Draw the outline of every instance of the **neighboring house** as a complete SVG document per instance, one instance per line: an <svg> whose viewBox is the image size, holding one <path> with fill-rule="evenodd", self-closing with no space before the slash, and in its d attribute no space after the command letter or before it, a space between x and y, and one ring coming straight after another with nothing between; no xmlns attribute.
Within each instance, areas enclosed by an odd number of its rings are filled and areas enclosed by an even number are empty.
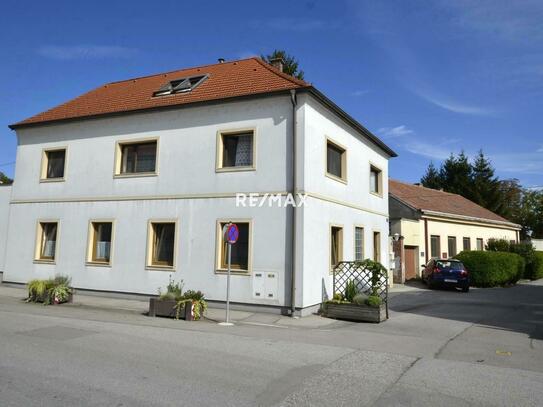
<svg viewBox="0 0 543 407"><path fill-rule="evenodd" d="M263 305L278 310L305 314L315 309L326 295L331 296L331 264L341 260L372 257L388 266L388 161L394 152L307 82L282 73L279 60L277 69L255 58L181 70L106 84L52 109L10 126L17 132L18 141L16 169L10 213L10 225L4 280L21 283L59 273L71 276L75 288L153 295L172 278L184 281L186 288L202 290L211 301L226 300L226 252L220 230L228 220L238 224L241 237L232 250L231 300L235 303ZM236 206L236 193L257 193L259 205L265 194L280 194L283 203L291 192L306 194L304 207L278 207L276 201L266 201L259 207Z"/></svg>
<svg viewBox="0 0 543 407"><path fill-rule="evenodd" d="M10 185L0 183L0 273L4 271L5 257L5 252L7 240L8 228L10 201L12 187L10 183Z"/></svg>
<svg viewBox="0 0 543 407"><path fill-rule="evenodd" d="M535 249L535 250L539 251L543 251L543 239L536 239L532 238L531 241L532 244Z"/></svg>
<svg viewBox="0 0 543 407"><path fill-rule="evenodd" d="M484 250L488 239L495 238L518 242L520 226L509 221L459 195L389 179L389 203L391 234L396 240L393 244L396 266L394 274L394 282L401 282L420 276L421 266L426 264L431 258L450 258L464 250Z"/></svg>

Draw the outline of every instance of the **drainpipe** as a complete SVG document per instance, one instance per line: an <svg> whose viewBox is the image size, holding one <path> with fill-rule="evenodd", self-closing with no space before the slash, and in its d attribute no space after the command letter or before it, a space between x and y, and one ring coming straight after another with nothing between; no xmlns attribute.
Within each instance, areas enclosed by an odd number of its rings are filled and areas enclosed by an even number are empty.
<svg viewBox="0 0 543 407"><path fill-rule="evenodd" d="M296 309L295 305L296 295L296 210L297 198L296 191L297 181L296 158L297 123L296 118L296 111L297 105L296 90L292 89L290 92L292 107L292 185L291 192L294 199L295 205L292 206L292 218L291 263L291 311L290 316L294 317Z"/></svg>
<svg viewBox="0 0 543 407"><path fill-rule="evenodd" d="M427 219L424 219L424 229L425 247L425 261L427 265L429 259L428 252L428 224Z"/></svg>

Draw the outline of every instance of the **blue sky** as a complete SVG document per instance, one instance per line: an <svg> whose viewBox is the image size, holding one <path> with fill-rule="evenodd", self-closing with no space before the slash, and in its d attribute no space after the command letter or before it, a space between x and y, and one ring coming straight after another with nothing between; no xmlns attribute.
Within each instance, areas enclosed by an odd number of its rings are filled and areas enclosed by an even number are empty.
<svg viewBox="0 0 543 407"><path fill-rule="evenodd" d="M0 82L3 96L0 100L0 171L13 175L17 139L7 125L54 106L103 83L196 65L213 63L220 57L233 60L282 48L298 58L308 80L398 152L399 157L390 161L391 176L405 181L418 181L431 159L437 164L452 152L464 150L471 156L483 147L502 178L517 178L526 186L543 185L543 2L539 0L491 1L284 1L262 2L106 1L81 2L69 1L32 2L7 0L2 2L0 17Z"/></svg>

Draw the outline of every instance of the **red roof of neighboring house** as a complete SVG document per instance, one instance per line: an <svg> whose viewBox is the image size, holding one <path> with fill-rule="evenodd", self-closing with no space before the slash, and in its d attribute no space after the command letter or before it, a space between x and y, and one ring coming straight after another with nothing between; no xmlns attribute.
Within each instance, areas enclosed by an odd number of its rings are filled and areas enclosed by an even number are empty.
<svg viewBox="0 0 543 407"><path fill-rule="evenodd" d="M506 219L479 205L459 195L412 184L389 179L389 193L402 202L417 210L438 212L448 214L464 216L486 220L501 222L505 222L513 224Z"/></svg>
<svg viewBox="0 0 543 407"><path fill-rule="evenodd" d="M12 128L33 124L108 114L135 111L243 96L291 89L311 87L309 83L295 78L280 71L258 58L247 59L185 69L111 83L101 86L58 106L14 124ZM168 82L185 77L205 74L209 76L206 80L190 92L154 97L153 93Z"/></svg>

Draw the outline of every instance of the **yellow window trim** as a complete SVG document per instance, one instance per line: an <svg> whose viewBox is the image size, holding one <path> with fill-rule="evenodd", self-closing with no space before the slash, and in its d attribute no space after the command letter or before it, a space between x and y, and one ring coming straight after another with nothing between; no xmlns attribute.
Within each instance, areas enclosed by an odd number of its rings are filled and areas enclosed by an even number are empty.
<svg viewBox="0 0 543 407"><path fill-rule="evenodd" d="M89 266L98 266L111 267L113 263L114 248L115 234L115 225L116 227L115 219L107 218L102 219L90 219L88 223L88 230L87 247L86 260L85 264ZM93 255L95 240L95 230L93 224L95 223L111 223L112 225L111 235L110 252L109 261L103 261L93 260Z"/></svg>
<svg viewBox="0 0 543 407"><path fill-rule="evenodd" d="M147 232L146 257L146 270L156 270L169 271L176 270L177 260L178 245L179 223L177 218L167 218L163 219L160 218L156 219L148 219ZM159 223L173 223L175 226L174 238L173 261L173 265L163 265L157 264L152 262L153 254L153 243L154 231L152 225Z"/></svg>
<svg viewBox="0 0 543 407"><path fill-rule="evenodd" d="M253 241L253 220L249 218L223 218L216 220L216 239L215 262L215 273L220 274L227 273L227 268L223 268L221 263L223 246L224 246L221 223L226 223L230 222L235 223L248 223L248 263L247 270L239 269L231 269L231 274L244 275L250 275L252 272L252 265L253 257L252 259Z"/></svg>
<svg viewBox="0 0 543 407"><path fill-rule="evenodd" d="M155 176L159 176L159 164L160 146L159 137L148 137L144 138L121 140L117 140L115 145L113 177L116 178L133 178ZM145 143L149 143L155 141L156 143L155 171L150 172L128 173L121 173L122 159L122 147L128 145Z"/></svg>
<svg viewBox="0 0 543 407"><path fill-rule="evenodd" d="M68 146L59 146L57 147L43 148L42 150L41 159L40 172L40 176L39 183L64 182L66 179L67 168L68 160ZM55 152L57 151L63 151L65 152L63 177L47 178L48 156L48 152Z"/></svg>
<svg viewBox="0 0 543 407"><path fill-rule="evenodd" d="M329 178L342 183L347 184L347 148L343 145L333 140L327 136L325 137L324 161L325 165L324 168L325 176ZM328 157L327 152L329 144L337 148L338 149L342 150L341 159L341 170L342 176L340 177L337 176L328 172Z"/></svg>
<svg viewBox="0 0 543 407"><path fill-rule="evenodd" d="M246 128L240 128L220 130L217 131L216 140L216 165L215 172L233 172L256 171L257 153L257 127L248 127ZM223 155L224 149L223 140L223 136L233 136L244 135L248 133L252 133L253 140L252 157L252 166L224 167L223 165Z"/></svg>
<svg viewBox="0 0 543 407"><path fill-rule="evenodd" d="M60 228L60 219L38 219L36 223L36 233L35 244L34 257L33 262L39 264L55 264L59 254ZM56 223L57 227L56 234L55 249L54 258L50 259L41 257L41 249L43 241L43 230L42 223Z"/></svg>

